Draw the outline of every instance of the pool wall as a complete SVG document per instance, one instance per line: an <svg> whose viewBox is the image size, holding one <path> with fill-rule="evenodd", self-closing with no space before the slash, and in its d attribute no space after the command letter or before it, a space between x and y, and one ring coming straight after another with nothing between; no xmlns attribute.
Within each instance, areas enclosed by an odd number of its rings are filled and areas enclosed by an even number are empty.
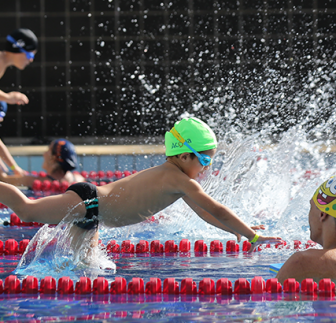
<svg viewBox="0 0 336 323"><path fill-rule="evenodd" d="M129 145L121 146L117 145L103 146L87 146L77 145L76 150L78 155L79 171L105 171L109 170L113 171L118 170L124 171L125 170L137 170L137 171L162 164L165 160L164 151L164 146L152 145ZM30 172L33 171L42 171L43 157L43 152L47 150L47 146L10 146L9 150L20 167Z"/></svg>

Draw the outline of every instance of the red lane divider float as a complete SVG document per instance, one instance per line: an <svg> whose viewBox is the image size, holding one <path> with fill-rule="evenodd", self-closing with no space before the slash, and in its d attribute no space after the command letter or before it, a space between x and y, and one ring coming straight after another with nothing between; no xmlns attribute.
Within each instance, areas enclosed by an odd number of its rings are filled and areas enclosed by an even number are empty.
<svg viewBox="0 0 336 323"><path fill-rule="evenodd" d="M18 242L14 239L7 239L4 244L3 241L0 240L0 255L22 255L26 249L30 241L29 239L25 239L19 242Z"/></svg>
<svg viewBox="0 0 336 323"><path fill-rule="evenodd" d="M106 278L102 277L96 278L92 283L89 277L82 277L75 283L68 277L61 277L56 283L56 279L50 276L43 278L39 283L37 278L33 276L29 276L23 279L21 284L20 280L14 275L9 275L4 282L0 279L0 293L11 294L17 294L21 293L30 294L62 294L66 295L73 294L83 295L92 294L97 294L101 295L105 294L118 295L126 294L131 295L165 295L184 296L182 295L203 296L209 295L218 296L245 295L252 295L252 296L272 294L279 295L296 295L301 294L301 299L316 299L317 297L330 299L335 298L335 284L329 278L321 279L318 284L310 278L303 280L301 284L292 278L287 279L282 286L275 277L265 281L261 276L256 276L250 281L244 278L239 278L233 283L226 278L218 279L216 283L210 278L203 278L198 284L191 278L185 278L181 280L181 284L173 278L167 278L162 281L160 278L151 278L146 284L143 279L138 277L134 277L127 283L126 279L122 277L116 277L114 281L110 284ZM291 297L292 300L299 300L299 297Z"/></svg>
<svg viewBox="0 0 336 323"><path fill-rule="evenodd" d="M120 179L131 175L137 172L136 170L128 171L129 170L119 171L120 170L113 171L109 170L107 171L88 171L80 171L82 172L74 171L74 173L80 174L87 180L99 186L104 185L110 182L115 181ZM32 190L36 193L39 192L43 192L49 194L55 194L64 193L69 186L69 183L65 181L61 182L57 181L42 180L35 180L32 186ZM314 178L321 173L318 171L307 170L303 176L303 178L307 179ZM48 175L43 171L37 172L32 170L31 174L35 176L45 177ZM220 172L217 170L213 172L213 175L217 176ZM0 208L7 207L0 203Z"/></svg>
<svg viewBox="0 0 336 323"><path fill-rule="evenodd" d="M121 171L117 170L113 172L114 171L107 170L109 171L97 171L99 172L93 171L88 172L86 171L81 171L80 174L85 178L89 180L100 181L104 181L109 182L117 180L131 175L137 172L136 170L129 171L127 170Z"/></svg>
<svg viewBox="0 0 336 323"><path fill-rule="evenodd" d="M9 224L10 226L27 227L33 226L36 227L40 227L44 225L44 224L36 222L25 222L20 219L15 213L11 213L10 216L10 221L9 223L5 223L4 221L4 225L5 225Z"/></svg>
<svg viewBox="0 0 336 323"><path fill-rule="evenodd" d="M98 186L106 185L106 184L120 179L131 175L138 172L135 170L130 171L126 170L122 171L117 170L115 171L107 170L109 171L88 171L80 171L82 172L74 171L74 173L80 174L88 181ZM55 194L64 193L67 189L69 187L69 183L65 181L59 182L60 181L39 180L37 179L33 182L32 189L37 195L41 192L45 194ZM41 171L40 172L32 171L31 174L35 176L46 177L47 175L45 172ZM219 171L214 171L213 174L218 175Z"/></svg>
<svg viewBox="0 0 336 323"><path fill-rule="evenodd" d="M131 175L137 172L136 170L130 171L127 170L123 171L105 171L107 172L101 171L91 171L89 172L83 171L79 173L88 181L96 185L101 186L113 181L119 180L120 179ZM58 182L60 181L39 180L37 179L33 182L32 189L35 192L46 192L50 194L55 194L64 193L67 189L69 187L69 183L66 181ZM42 177L46 177L46 172L32 172L32 174L38 176Z"/></svg>
<svg viewBox="0 0 336 323"><path fill-rule="evenodd" d="M107 183L118 180L125 177L129 176L137 172L136 170L130 171L126 170L122 171L99 171L98 172L94 171L86 172L88 171L77 172L73 172L80 174L88 181L98 186L106 185ZM40 192L45 193L42 195L47 195L64 193L69 186L69 182L65 181L60 182L56 180L52 181L48 180L39 180L37 179L33 181L32 189L38 196ZM45 172L41 171L40 172L32 171L31 174L35 176L46 177L47 175Z"/></svg>
<svg viewBox="0 0 336 323"><path fill-rule="evenodd" d="M118 254L139 255L143 254L152 255L167 255L180 253L181 255L189 253L191 250L191 242L187 239L182 239L179 244L179 246L172 240L168 240L163 244L158 240L154 240L150 243L145 240L141 240L135 245L129 240L122 241L121 247L116 240L112 240L107 243L106 249L109 254ZM295 240L292 245L288 244L285 242L275 245L276 248L299 249L305 249L316 246L316 243L310 240L307 243L303 244L299 241ZM197 240L194 244L194 251L196 256L202 256L207 255L208 247L204 240ZM223 244L220 240L215 240L210 242L210 255L213 254L223 253ZM240 246L233 240L226 241L226 253L238 253L240 250ZM242 245L242 252L248 252L251 246L251 245L248 241L244 241ZM270 245L262 245L257 248L259 251L272 246Z"/></svg>
<svg viewBox="0 0 336 323"><path fill-rule="evenodd" d="M165 254L167 256L174 256L178 254L181 256L189 256L191 249L191 242L187 239L182 239L179 244L179 246L172 240L167 240L163 245L159 240L155 240L150 243L145 240L141 240L135 245L129 240L122 241L121 246L114 240L110 240L105 247L100 240L100 245L102 248L106 248L107 253L117 257L121 254L127 256L132 256L136 255L141 256L157 256ZM25 239L19 242L13 239L9 239L4 244L0 239L0 254L11 255L22 254L31 240ZM194 244L194 250L195 256L206 256L208 249L206 243L202 240L197 240ZM223 252L223 244L218 239L210 242L210 255L217 255ZM226 244L226 253L231 254L237 254L241 247L233 240L229 240ZM301 248L308 248L317 245L312 240L303 245L300 241L296 242L294 240L294 249ZM250 248L250 244L248 241L244 241L242 251L247 252ZM18 217L12 213L11 218L14 217ZM258 249L262 250L264 246L260 246ZM37 224L31 223L28 225L41 225ZM287 249L290 246L286 245ZM268 244L264 247L267 248Z"/></svg>

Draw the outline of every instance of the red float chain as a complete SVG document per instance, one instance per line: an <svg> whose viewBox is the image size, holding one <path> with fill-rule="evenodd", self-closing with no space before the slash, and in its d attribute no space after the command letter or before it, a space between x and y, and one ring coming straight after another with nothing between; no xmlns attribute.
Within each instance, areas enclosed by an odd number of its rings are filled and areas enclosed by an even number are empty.
<svg viewBox="0 0 336 323"><path fill-rule="evenodd" d="M129 171L127 170L121 171L117 170L115 171L97 171L99 172L93 171L88 171L74 172L82 175L85 179L98 186L106 185L109 182L118 180L125 177L129 176L137 172L136 170ZM38 180L35 180L32 185L32 189L35 193L42 192L50 194L55 194L64 193L67 189L69 187L69 183L65 181L61 182L57 181L58 180L52 181L46 180L42 181ZM41 170L40 172L32 171L31 174L36 176L45 177L47 174ZM218 175L219 171L215 171L212 173L216 176Z"/></svg>
<svg viewBox="0 0 336 323"><path fill-rule="evenodd" d="M178 253L181 256L188 256L191 249L191 242L187 239L182 239L179 244L179 249L173 240L167 240L163 247L159 240L155 240L150 243L145 240L141 240L134 248L134 244L129 240L122 241L121 247L115 240L109 241L106 247L107 253L116 256L120 254L125 254L127 257L136 254L143 257L149 255L153 256L166 254L168 256L173 256ZM8 239L4 244L0 239L0 254L11 255L23 254L30 241L31 240L25 239L19 242L13 239ZM195 256L206 256L208 249L207 244L202 240L197 240L194 244L194 250ZM215 240L210 242L210 255L213 253L223 253L223 246L222 242L218 240ZM233 240L226 241L226 253L238 253L240 246ZM247 252L250 248L251 244L247 241L244 241L242 251ZM296 239L293 245L295 250L296 249L302 248L302 243ZM317 244L310 240L305 244L305 248L313 247ZM290 248L284 241L282 244L274 245L278 248ZM270 248L270 244L263 246L259 246L259 250L266 248ZM105 247L100 241L101 247Z"/></svg>
<svg viewBox="0 0 336 323"><path fill-rule="evenodd" d="M29 239L25 239L19 242L19 243L14 239L7 239L9 240L5 241L5 245L0 239L0 255L22 255L26 249L30 241Z"/></svg>
<svg viewBox="0 0 336 323"><path fill-rule="evenodd" d="M129 176L137 172L136 170L130 171L127 170L123 171L116 170L115 172L108 170L110 171L88 171L90 172L84 171L78 172L77 170L73 173L78 173L95 185L100 186L105 185L110 182ZM55 181L43 180L45 181L35 180L32 186L32 190L37 193L38 192L44 192L50 194L55 194L64 193L67 189L69 187L69 183L66 181L60 182L56 180ZM319 175L318 171L307 170L303 176L304 178L308 179L313 177ZM45 177L48 175L43 171L37 172L32 170L31 174L36 176ZM220 172L217 170L213 172L213 175L217 176ZM7 207L0 203L0 208Z"/></svg>
<svg viewBox="0 0 336 323"><path fill-rule="evenodd" d="M92 183L99 186L105 185L109 182L117 180L131 175L137 172L136 170L130 171L127 170L123 171L118 171L112 172L114 171L100 171L96 172L94 171L86 172L88 171L77 172ZM50 194L55 194L64 193L69 186L69 182L65 181L60 182L56 180L55 181L43 180L45 181L38 180L34 180L32 187L33 192L47 192ZM46 177L46 173L42 171L38 172L33 171L31 174L42 177Z"/></svg>
<svg viewBox="0 0 336 323"><path fill-rule="evenodd" d="M191 248L191 242L187 239L182 239L179 244L179 248L175 243L174 240L170 240L166 241L164 247L158 239L151 242L149 248L149 242L145 240L141 240L135 247L130 240L123 241L121 247L114 239L107 243L107 249L108 253L153 253L172 253L183 252L181 253L189 252ZM288 249L292 248L297 249L305 249L316 246L316 243L310 240L307 241L303 247L302 243L298 240L294 240L292 246L283 241L276 244L275 246L278 250L284 248ZM14 212L10 216L10 226L20 226L18 227L31 226L38 227L43 225L42 223L32 222L23 222ZM197 240L194 245L194 251L199 254L206 254L208 250L208 247L204 240ZM226 252L236 253L240 251L240 245L234 240L230 240L226 242ZM215 240L210 242L210 253L215 252L223 252L223 246L222 242L218 240ZM244 241L242 247L242 251L246 252L250 249L251 245L248 241ZM271 244L259 245L257 249L259 251L267 248L271 248Z"/></svg>
<svg viewBox="0 0 336 323"><path fill-rule="evenodd" d="M317 296L335 298L335 283L328 278L321 279L318 285L310 278L304 279L300 285L294 278L286 279L282 287L277 278L272 278L265 281L261 276L255 276L250 282L244 278L237 279L234 284L226 278L219 279L216 283L211 278L203 278L199 283L197 289L197 283L191 278L183 278L180 285L174 278L168 278L164 279L163 284L161 278L152 278L145 284L142 278L134 277L127 283L125 278L121 277L116 277L114 281L109 285L108 280L103 277L98 277L91 284L91 279L87 277L82 277L75 283L68 277L60 277L57 284L55 278L48 276L42 279L39 284L38 279L33 276L29 276L23 279L21 284L19 279L15 275L11 275L6 278L4 283L0 279L0 293L15 294L21 293L32 294L56 294L102 294L123 295L121 294L136 295L173 295L178 296L182 295L201 296L209 295L218 296L230 296L234 294L241 295L283 294L301 294L301 299L305 297L312 299L317 298Z"/></svg>
<svg viewBox="0 0 336 323"><path fill-rule="evenodd" d="M163 254L187 253L191 251L191 242L187 239L182 239L179 244L179 246L172 240L167 240L164 245L158 240L153 240L149 245L149 242L145 240L141 240L135 245L129 240L122 241L121 246L114 240L109 241L106 247L108 253L115 254L155 254ZM284 241L275 245L275 247L279 249L284 248L302 249L316 246L315 242L309 240L303 246L301 242L295 239L292 247ZM204 240L197 240L194 244L194 249L195 255L201 256L206 255L208 251L208 247ZM234 240L230 240L226 242L226 247L225 251L228 253L238 253L240 250L240 245ZM210 242L210 253L222 253L224 249L222 241L215 240ZM242 247L242 252L248 252L251 246L250 242L244 240ZM257 248L259 251L271 247L270 243L265 245L262 245Z"/></svg>

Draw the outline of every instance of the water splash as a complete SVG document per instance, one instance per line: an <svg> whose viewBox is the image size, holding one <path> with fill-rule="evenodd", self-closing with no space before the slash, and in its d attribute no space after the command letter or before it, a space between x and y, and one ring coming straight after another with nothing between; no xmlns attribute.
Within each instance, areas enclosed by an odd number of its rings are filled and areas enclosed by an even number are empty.
<svg viewBox="0 0 336 323"><path fill-rule="evenodd" d="M56 226L44 225L36 234L30 242L17 267L14 273L22 276L33 275L39 278L44 278L47 274L57 279L61 277L68 276L72 279L78 279L83 276L89 277L93 279L101 275L114 273L116 266L108 257L105 250L99 246L92 246L92 240L96 230L84 230L80 229L74 225L74 221L78 220L79 216L71 210L68 215Z"/></svg>
<svg viewBox="0 0 336 323"><path fill-rule="evenodd" d="M264 234L279 236L290 242L296 239L306 242L309 238L309 229L307 217L309 210L309 201L319 184L336 172L334 156L331 152L331 145L335 142L334 136L336 113L331 107L335 99L335 66L321 66L304 74L285 73L267 68L263 72L257 71L244 77L243 82L241 71L232 71L216 85L205 86L206 90L195 94L190 109L181 110L174 91L180 91L177 86L168 91L173 106L167 117L178 115L200 117L216 130L219 140L219 145L213 167L201 182L206 192L218 201L231 208L249 225L265 224L267 228ZM210 225L197 216L183 201L178 201L155 216L155 221L148 221L135 225L113 229L101 228L100 236L105 244L111 239L123 240L131 239L134 244L141 239L151 240L158 239L162 241L173 239L177 241L186 238L193 240L203 239L208 243L213 239L226 240L235 237ZM64 260L75 259L74 263L66 268L72 273L81 270L66 242L68 238L66 229L60 224L54 230L44 226L33 240L30 247L37 243L40 251L31 255L27 251L18 269L23 273L31 273L30 269L35 270L34 264L47 265L51 273L54 269L53 263L61 267ZM145 94L156 100L160 86L153 87L142 74L138 79L146 89ZM62 242L51 248L54 255L50 264L42 258L53 238L61 238ZM94 268L92 275L99 274L99 268ZM327 148L322 153L319 148L323 145ZM177 80L172 78L167 84L173 83Z"/></svg>
<svg viewBox="0 0 336 323"><path fill-rule="evenodd" d="M167 117L171 118L179 112L181 117L192 116L200 117L215 129L220 141L213 168L202 182L205 191L220 202L230 207L249 225L266 224L267 228L265 234L280 236L290 242L296 239L304 241L308 240L310 235L308 224L309 201L318 185L336 172L334 158L330 148L334 143L336 112L332 107L335 101L336 65L323 65L323 62L317 61L310 65L295 63L291 66L282 64L280 69L270 69L271 61L263 70L257 69L244 74L242 70L233 67L230 71L217 74L210 86L200 79L199 84L204 84L204 90L192 93L193 103L183 111L177 106L186 107L177 99L180 88L166 91L173 108L167 112ZM145 231L147 239L158 239L162 240L187 238L195 240L202 239L208 242L214 239L231 239L235 237L206 223L191 211L182 200L157 214L155 222L147 222L128 227L102 231L102 237L107 240L111 236L116 239L143 239ZM155 98L154 94L147 90L148 103ZM322 145L326 150L320 152ZM174 77L170 81L174 83Z"/></svg>

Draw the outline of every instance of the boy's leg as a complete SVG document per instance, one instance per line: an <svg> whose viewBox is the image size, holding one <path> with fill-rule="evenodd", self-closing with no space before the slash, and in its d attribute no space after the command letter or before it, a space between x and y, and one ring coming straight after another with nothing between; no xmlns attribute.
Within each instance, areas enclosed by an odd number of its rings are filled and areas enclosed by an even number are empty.
<svg viewBox="0 0 336 323"><path fill-rule="evenodd" d="M73 237L72 242L72 247L74 250L82 248L81 247L83 242L82 241L83 239L89 231L91 236L90 241L90 248L94 248L98 246L99 239L99 235L98 230L94 229L93 230L95 231L88 230L90 231L81 228L75 225L74 224L71 228L71 236Z"/></svg>
<svg viewBox="0 0 336 323"><path fill-rule="evenodd" d="M29 202L29 206L31 209L30 215L35 219L30 221L51 224L57 224L71 211L72 215L77 215L81 219L85 216L86 212L85 205L82 200L75 192L71 191L64 192L65 193L33 200ZM19 218L21 216L18 214Z"/></svg>
<svg viewBox="0 0 336 323"><path fill-rule="evenodd" d="M74 215L76 213L83 217L86 212L85 206L80 197L75 192L69 191L63 194L56 195L33 200L28 199L19 189L12 185L6 183L0 182L0 202L6 205L14 211L20 218L22 220L26 222L36 222L52 224L58 224L77 204L82 203L72 211Z"/></svg>

